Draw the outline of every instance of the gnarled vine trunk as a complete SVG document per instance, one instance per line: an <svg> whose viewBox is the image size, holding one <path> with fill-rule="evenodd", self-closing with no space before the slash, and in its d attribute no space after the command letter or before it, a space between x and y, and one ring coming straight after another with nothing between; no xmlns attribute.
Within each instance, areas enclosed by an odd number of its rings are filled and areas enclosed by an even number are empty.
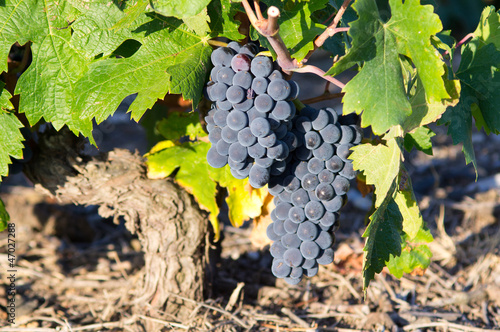
<svg viewBox="0 0 500 332"><path fill-rule="evenodd" d="M168 180L152 180L147 178L144 163L141 157L126 150L115 150L92 158L79 155L77 151L82 142L70 132L63 130L59 133L50 132L41 136L38 150L29 164L26 172L37 188L49 192L64 202L71 202L83 205L99 205L99 213L104 217L124 218L129 231L138 235L145 255L144 283L138 294L137 303L147 302L155 309L165 310L181 319L191 312L192 303L182 300L182 297L198 301L203 299L206 262L205 248L207 231L207 218L190 195L175 183Z"/></svg>

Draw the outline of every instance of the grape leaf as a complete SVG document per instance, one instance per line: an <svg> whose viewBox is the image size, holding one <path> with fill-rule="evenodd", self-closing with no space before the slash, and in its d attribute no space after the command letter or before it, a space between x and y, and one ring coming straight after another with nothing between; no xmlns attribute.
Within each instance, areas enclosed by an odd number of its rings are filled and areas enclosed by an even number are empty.
<svg viewBox="0 0 500 332"><path fill-rule="evenodd" d="M353 151L349 159L353 160L354 169L361 171L366 177L366 184L374 184L376 197L375 208L380 206L387 196L392 196L391 188L393 187L401 167L402 157L402 152L395 138L388 138L386 144L381 143L376 145L367 143L356 146L351 149ZM385 165L382 167L379 165Z"/></svg>
<svg viewBox="0 0 500 332"><path fill-rule="evenodd" d="M313 13L324 8L329 0L317 0L309 2L299 2L295 3L287 2L284 3L279 0L266 0L265 3L269 6L275 6L279 9L281 14L278 20L280 28L279 32L282 39L290 52L291 56L299 61L303 60L307 53L314 48L314 39L323 32L326 26L313 21L312 16ZM271 49L265 37L259 35L259 41L264 45Z"/></svg>
<svg viewBox="0 0 500 332"><path fill-rule="evenodd" d="M418 0L407 1L403 3L399 0L389 0L392 16L388 22L384 23L380 17L374 0L359 0L353 6L358 13L359 19L351 24L349 34L352 38L353 48L328 71L328 75L335 75L357 63L364 62L361 71L344 87L344 114L353 112L360 113L364 111L361 126L366 127L371 125L375 134L382 134L394 125L403 125L405 120L411 113L411 106L406 96L399 58L400 55L404 55L413 61L425 91L426 98L429 103L440 101L449 97L442 78L443 74L443 63L431 43L430 38L442 29L441 23L438 16L433 13L433 6L421 6Z"/></svg>
<svg viewBox="0 0 500 332"><path fill-rule="evenodd" d="M432 143L431 138L436 135L433 131L426 127L418 127L415 131L411 133L407 133L404 138L404 146L407 151L411 152L414 146L418 150L423 152L429 155L432 155Z"/></svg>
<svg viewBox="0 0 500 332"><path fill-rule="evenodd" d="M404 273L410 273L417 269L425 270L429 266L432 253L425 243L429 243L433 241L432 234L423 224L413 239L406 234L401 234L401 255L399 256L391 254L389 261L387 262L387 266L391 274L400 279Z"/></svg>
<svg viewBox="0 0 500 332"><path fill-rule="evenodd" d="M5 83L1 81L0 82L0 112L5 111L10 111L14 110L14 107L10 100L12 97L8 90L4 89L5 85Z"/></svg>
<svg viewBox="0 0 500 332"><path fill-rule="evenodd" d="M10 156L18 159L22 158L23 143L24 139L19 129L23 127L22 123L17 118L14 114L0 110L0 176L4 176L8 175L8 165L11 164ZM2 95L8 91L3 90Z"/></svg>
<svg viewBox="0 0 500 332"><path fill-rule="evenodd" d="M206 8L196 15L190 17L184 18L183 17L183 21L190 30L194 32L199 36L204 36L208 35L210 31L209 22L210 18L207 12Z"/></svg>
<svg viewBox="0 0 500 332"><path fill-rule="evenodd" d="M114 5L109 5L109 0L102 0L87 2L89 3L73 0L69 0L70 3L81 12L71 25L73 32L71 38L71 45L75 47L79 53L83 55L87 58L92 58L98 55L102 54L103 57L107 57L127 39L132 39L133 35L129 29L111 29L115 24L127 15Z"/></svg>
<svg viewBox="0 0 500 332"><path fill-rule="evenodd" d="M0 232L6 229L7 227L8 222L10 221L10 217L7 211L6 210L4 202L0 199Z"/></svg>
<svg viewBox="0 0 500 332"><path fill-rule="evenodd" d="M25 113L27 118L31 125L35 124L43 117L46 121L50 121L57 130L66 125L76 134L81 132L87 137L91 136L92 122L87 119L80 119L79 115L72 111L71 104L75 82L83 73L87 67L88 61L70 45L71 31L67 18L74 16L74 9L66 2L59 4L54 1L41 2L35 1L27 1L18 5L30 7L28 12L16 10L9 22L19 25L15 30L22 29L31 34L27 37L32 41L31 49L33 56L32 63L20 77L16 85L15 94L20 94L20 102L19 111ZM5 16L4 8L0 7L1 16Z"/></svg>
<svg viewBox="0 0 500 332"><path fill-rule="evenodd" d="M209 4L210 0L150 0L150 4L153 10L164 16L172 16L180 19L196 15L198 14Z"/></svg>
<svg viewBox="0 0 500 332"><path fill-rule="evenodd" d="M365 253L363 268L364 291L368 286L370 281L374 279L375 273L380 273L392 255L398 257L401 253L401 242L402 222L402 217L397 205L391 196L388 196L374 213L370 217L370 223L362 236L367 238L364 249Z"/></svg>
<svg viewBox="0 0 500 332"><path fill-rule="evenodd" d="M246 38L239 31L240 22L235 17L240 7L241 6L234 3L230 0L212 0L208 7L208 13L210 16L209 24L212 36L216 36L225 37L231 40L238 41Z"/></svg>
<svg viewBox="0 0 500 332"><path fill-rule="evenodd" d="M122 17L119 21L115 23L112 29L120 29L129 27L146 9L150 1L146 0L138 0L133 6L129 7L124 10L125 16Z"/></svg>
<svg viewBox="0 0 500 332"><path fill-rule="evenodd" d="M226 202L228 205L229 211L228 211L231 224L236 227L242 226L244 222L250 218L255 218L261 215L264 201L267 195L267 189L263 188L255 189L250 186L247 179L243 180L237 180L231 176L231 181L223 185L228 191L228 195L226 198Z"/></svg>
<svg viewBox="0 0 500 332"><path fill-rule="evenodd" d="M424 222L419 209L418 205L417 205L410 178L403 166L400 175L399 187L394 196L394 200L398 206L400 212L403 218L403 231L411 238L415 237L422 226Z"/></svg>
<svg viewBox="0 0 500 332"><path fill-rule="evenodd" d="M495 6L489 6L484 9L481 15L480 22L474 34L479 40L483 45L483 46L490 43L494 44L497 49L500 49L500 12L495 12Z"/></svg>
<svg viewBox="0 0 500 332"><path fill-rule="evenodd" d="M181 137L188 136L191 141L198 137L208 136L203 129L201 124L199 120L199 112L182 113L178 112L173 112L168 115L168 117L161 120L157 123L156 128L160 134L168 140L179 140Z"/></svg>
<svg viewBox="0 0 500 332"><path fill-rule="evenodd" d="M182 92L184 98L193 100L194 107L198 104L209 68L208 66L211 48L203 39L191 33L188 28L176 19L156 16L152 21L144 24L136 30L137 33L146 32L146 36L141 39L142 45L140 49L129 58L99 60L92 63L83 77L76 83L74 109L80 111L83 118L90 119L94 117L98 124L112 114L124 98L132 94L138 95L130 107L133 119L138 120L148 108L151 108L158 98L163 98L167 92Z"/></svg>

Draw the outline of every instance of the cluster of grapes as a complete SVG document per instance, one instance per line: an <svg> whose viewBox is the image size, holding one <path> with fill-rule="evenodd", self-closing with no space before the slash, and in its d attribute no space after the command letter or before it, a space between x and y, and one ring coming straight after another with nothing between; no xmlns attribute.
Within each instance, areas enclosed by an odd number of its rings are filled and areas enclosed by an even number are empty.
<svg viewBox="0 0 500 332"><path fill-rule="evenodd" d="M297 97L299 91L298 86L294 81L286 81L279 70L275 69L272 60L265 56L255 56L258 50L256 46L250 43L240 47L238 43L232 42L226 47L221 47L212 52L211 59L214 66L211 72L211 79L206 86L206 95L213 102L212 107L205 118L212 146L207 155L207 161L212 167L219 168L229 164L232 175L239 179L249 178L249 183L255 188L260 188L266 185L272 176L279 176L285 171L287 162L291 160L290 152L295 138L290 132L292 125L291 119L295 116L296 108L291 101Z"/></svg>
<svg viewBox="0 0 500 332"><path fill-rule="evenodd" d="M297 138L297 144L290 167L280 176L270 178L269 191L274 197L275 208L271 214L272 221L267 230L267 235L273 242L270 251L273 257L272 272L276 277L283 278L290 284L297 284L304 275L311 277L317 274L319 264L327 265L333 262L334 253L332 247L334 240L334 232L339 226L339 211L346 201L346 195L350 185L349 180L354 179L356 175L351 161L347 159L350 148L361 141L362 133L358 126L345 124L333 109L329 108L317 110L306 106L294 120L292 132Z"/></svg>
<svg viewBox="0 0 500 332"><path fill-rule="evenodd" d="M356 174L348 157L351 147L361 142L362 133L359 127L349 122L348 117L341 117L331 108L317 110L308 106L297 112L291 100L297 97L299 89L295 81L286 81L279 70L273 68L273 63L269 57L256 56L257 48L253 43L242 46L232 41L227 47L218 48L212 54L213 69L206 90L207 97L214 102L211 109L205 118L212 146L207 154L207 162L213 167L219 168L228 164L234 177L240 179L249 178L249 182L255 189L268 185L269 191L274 197L275 208L271 213L272 222L267 229L267 235L273 243L269 251L273 257L272 272L276 277L283 278L290 284L298 284L304 275L311 277L318 273L318 264L326 265L333 262L334 253L332 248L335 230L339 228L339 210L347 202L346 194Z"/></svg>

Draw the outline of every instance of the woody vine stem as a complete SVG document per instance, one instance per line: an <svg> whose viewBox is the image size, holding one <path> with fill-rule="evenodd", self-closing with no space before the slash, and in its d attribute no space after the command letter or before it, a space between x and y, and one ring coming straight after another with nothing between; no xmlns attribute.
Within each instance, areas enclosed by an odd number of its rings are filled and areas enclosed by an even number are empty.
<svg viewBox="0 0 500 332"><path fill-rule="evenodd" d="M268 18L264 18L260 9L259 0L254 0L255 13L247 0L243 0L242 3L252 26L263 36L266 37L277 56L277 63L287 75L292 72L307 73L315 74L341 88L345 88L345 84L331 76L326 76L324 71L315 66L305 64L316 49L322 46L327 39L339 32L348 31L349 28L338 28L337 26L349 4L353 0L345 0L335 16L332 22L321 35L316 38L314 42L314 49L309 52L301 62L297 62L296 59L292 59L279 33L278 17L280 16L280 12L278 8L274 6L269 7L267 12Z"/></svg>

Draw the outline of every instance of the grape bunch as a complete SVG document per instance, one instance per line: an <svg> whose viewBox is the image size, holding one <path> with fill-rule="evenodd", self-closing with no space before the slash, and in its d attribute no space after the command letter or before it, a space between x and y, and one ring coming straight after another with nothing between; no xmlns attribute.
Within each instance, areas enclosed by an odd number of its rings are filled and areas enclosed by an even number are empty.
<svg viewBox="0 0 500 332"><path fill-rule="evenodd" d="M273 257L272 272L276 277L283 278L290 284L298 284L304 274L310 278L318 273L318 264L326 265L333 262L334 253L332 247L334 240L334 232L339 226L339 210L347 202L346 194L350 186L350 182L356 175L351 161L347 158L351 147L361 142L362 132L358 126L348 124L331 108L317 110L307 106L294 118L291 132L297 140L289 168L279 176L271 178L269 185L269 191L274 197L275 208L271 213L272 222L267 229L267 235L273 242L269 251Z"/></svg>
<svg viewBox="0 0 500 332"><path fill-rule="evenodd" d="M232 175L239 179L249 178L250 185L257 189L266 185L271 177L281 175L286 170L287 164L292 158L290 153L293 149L295 137L291 134L292 120L296 113L295 105L291 101L297 97L299 91L298 86L294 81L286 81L280 71L274 68L274 64L269 57L257 55L258 47L251 43L241 46L235 42L230 42L227 47L220 47L213 51L211 60L214 67L211 71L211 78L206 87L206 96L213 102L212 107L205 118L210 141L212 145L207 154L207 161L212 167L219 168L229 164Z"/></svg>

